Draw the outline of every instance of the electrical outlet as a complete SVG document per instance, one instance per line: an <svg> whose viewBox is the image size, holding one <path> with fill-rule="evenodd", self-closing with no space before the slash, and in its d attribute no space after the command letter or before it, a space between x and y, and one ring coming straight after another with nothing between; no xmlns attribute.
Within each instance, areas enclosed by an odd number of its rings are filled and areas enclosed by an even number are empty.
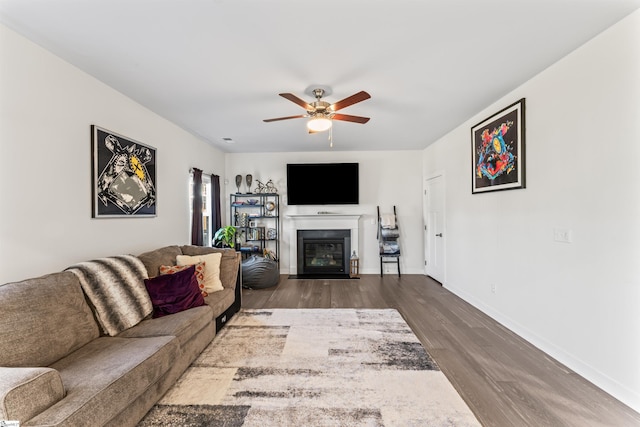
<svg viewBox="0 0 640 427"><path fill-rule="evenodd" d="M572 241L572 230L568 229L560 228L554 228L554 241L558 242L567 243L571 243Z"/></svg>
<svg viewBox="0 0 640 427"><path fill-rule="evenodd" d="M496 292L497 286L495 285L497 284L491 284L491 291L494 295Z"/></svg>

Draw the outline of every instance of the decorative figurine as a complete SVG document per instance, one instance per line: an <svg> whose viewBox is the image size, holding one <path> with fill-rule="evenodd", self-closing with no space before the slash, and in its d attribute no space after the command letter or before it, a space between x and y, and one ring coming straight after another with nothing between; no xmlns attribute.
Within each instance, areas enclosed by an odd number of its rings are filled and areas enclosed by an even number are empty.
<svg viewBox="0 0 640 427"><path fill-rule="evenodd" d="M247 194L251 194L251 187L252 181L253 179L251 174L247 174L246 177L247 190Z"/></svg>
<svg viewBox="0 0 640 427"><path fill-rule="evenodd" d="M278 191L273 182L271 179L269 179L265 187L265 193L274 194L278 193L276 192Z"/></svg>
<svg viewBox="0 0 640 427"><path fill-rule="evenodd" d="M266 187L260 180L256 180L257 184L256 191L256 193L262 194L260 193L265 193L266 191L265 192Z"/></svg>
<svg viewBox="0 0 640 427"><path fill-rule="evenodd" d="M235 182L237 187L237 194L240 194L240 189L242 182L242 175L237 174L235 178Z"/></svg>

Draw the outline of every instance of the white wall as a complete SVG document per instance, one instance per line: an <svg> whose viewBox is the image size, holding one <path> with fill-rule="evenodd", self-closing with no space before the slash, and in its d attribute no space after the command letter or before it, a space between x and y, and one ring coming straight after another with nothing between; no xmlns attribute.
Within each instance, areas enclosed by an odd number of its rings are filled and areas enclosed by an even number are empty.
<svg viewBox="0 0 640 427"><path fill-rule="evenodd" d="M190 166L224 176L224 154L3 26L0 26L0 137L2 162L0 177L0 283L28 278L63 269L73 263L98 257L127 253L135 254L167 244L184 244L190 241L189 222L188 178ZM157 174L158 214L156 218L91 219L91 183L90 127L92 123L157 148Z"/></svg>
<svg viewBox="0 0 640 427"><path fill-rule="evenodd" d="M272 178L283 200L281 208L281 244L280 267L283 274L289 273L289 248L286 231L288 227L286 215L293 213L316 213L320 211L361 214L359 238L361 274L380 274L377 237L376 206L380 206L382 212L391 212L394 204L397 208L401 234L400 242L403 253L400 259L402 272L409 274L423 274L422 212L421 151L375 152L337 152L328 150L319 152L227 154L226 174L226 195L236 192L235 179L236 174L253 174L255 188L255 179L265 182ZM314 162L358 162L360 175L360 205L326 206L286 206L286 163L312 163ZM385 264L385 271L395 274L397 270L395 264ZM309 182L310 191L322 182ZM229 211L227 195L226 207L228 220ZM240 191L245 191L244 184Z"/></svg>
<svg viewBox="0 0 640 427"><path fill-rule="evenodd" d="M640 405L640 181L637 176L640 166L640 12L636 12L520 87L473 117L424 151L424 177L444 170L446 178L446 287L481 309L619 399L638 410ZM526 98L526 189L472 195L470 127L522 97ZM554 227L572 230L573 243L554 242ZM491 294L491 284L497 285L495 294Z"/></svg>

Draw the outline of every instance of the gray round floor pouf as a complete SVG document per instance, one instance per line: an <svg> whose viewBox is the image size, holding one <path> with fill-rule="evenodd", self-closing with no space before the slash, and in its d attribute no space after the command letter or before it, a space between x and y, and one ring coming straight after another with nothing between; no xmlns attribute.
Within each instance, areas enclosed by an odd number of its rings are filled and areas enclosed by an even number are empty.
<svg viewBox="0 0 640 427"><path fill-rule="evenodd" d="M260 257L253 255L242 262L242 271L243 287L256 289L269 287L277 285L279 280L278 262L266 258Z"/></svg>

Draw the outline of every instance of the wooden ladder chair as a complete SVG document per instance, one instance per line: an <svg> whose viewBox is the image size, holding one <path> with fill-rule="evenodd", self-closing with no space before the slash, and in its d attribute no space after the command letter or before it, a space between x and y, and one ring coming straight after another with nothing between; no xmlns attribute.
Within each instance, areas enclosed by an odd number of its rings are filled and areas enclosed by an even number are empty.
<svg viewBox="0 0 640 427"><path fill-rule="evenodd" d="M378 233L380 264L380 275L383 276L384 271L383 267L385 263L396 263L397 265L398 277L401 277L400 264L400 257L401 253L398 240L400 236L397 218L396 206L394 204L393 209L393 214L380 214L380 206L377 206L378 220Z"/></svg>

